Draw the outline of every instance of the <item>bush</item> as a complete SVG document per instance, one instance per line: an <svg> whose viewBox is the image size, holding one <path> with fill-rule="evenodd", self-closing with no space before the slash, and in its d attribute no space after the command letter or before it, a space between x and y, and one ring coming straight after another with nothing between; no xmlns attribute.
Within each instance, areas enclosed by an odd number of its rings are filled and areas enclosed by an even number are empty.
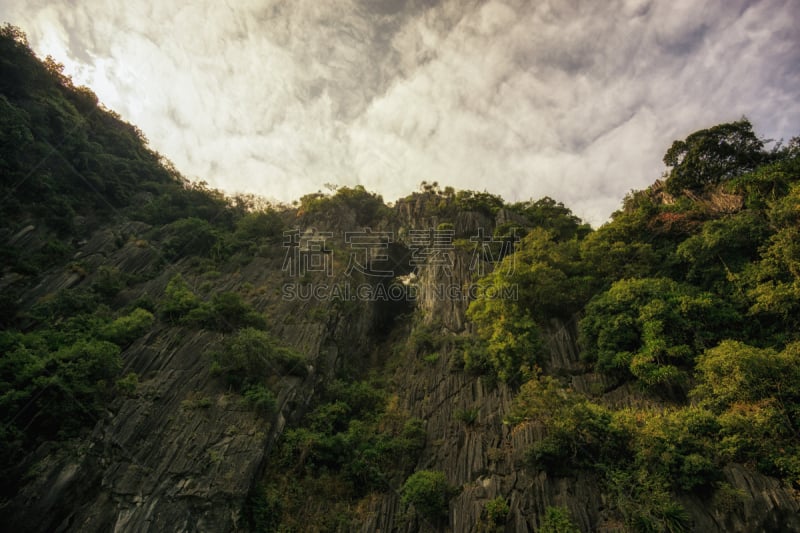
<svg viewBox="0 0 800 533"><path fill-rule="evenodd" d="M123 394L127 396L131 396L135 393L138 386L138 375L134 372L130 372L122 378L118 379L116 383L118 391Z"/></svg>
<svg viewBox="0 0 800 533"><path fill-rule="evenodd" d="M468 426L472 426L476 423L479 413L479 408L472 408L468 409L460 409L455 412L455 418L463 423Z"/></svg>
<svg viewBox="0 0 800 533"><path fill-rule="evenodd" d="M276 399L273 393L265 386L260 384L256 384L249 387L244 390L243 395L245 402L254 408L260 413L266 415L270 415L275 411L276 403Z"/></svg>
<svg viewBox="0 0 800 533"><path fill-rule="evenodd" d="M408 477L400 490L402 504L407 505L413 505L416 511L425 518L435 523L439 523L448 516L448 504L450 499L458 493L457 488L449 484L442 472L437 471L421 470Z"/></svg>
<svg viewBox="0 0 800 533"><path fill-rule="evenodd" d="M306 375L307 370L303 356L290 349L280 345L276 339L266 332L248 326L225 340L222 350L214 354L214 361L220 370L231 384L242 390L249 384L258 384L269 376L290 374L302 377Z"/></svg>
<svg viewBox="0 0 800 533"><path fill-rule="evenodd" d="M548 506L545 511L545 515L542 519L538 532L541 533L580 533L580 529L572 522L568 509L564 507L556 507Z"/></svg>
<svg viewBox="0 0 800 533"><path fill-rule="evenodd" d="M182 317L200 305L200 300L191 290L181 274L177 274L171 278L165 290L165 295L158 307L160 314L168 321L175 322L179 321Z"/></svg>
<svg viewBox="0 0 800 533"><path fill-rule="evenodd" d="M270 209L253 212L248 213L237 221L234 237L240 245L253 245L263 240L275 239L281 236L284 226L279 214L275 211Z"/></svg>
<svg viewBox="0 0 800 533"><path fill-rule="evenodd" d="M191 255L207 256L219 241L219 232L208 222L196 217L189 217L172 222L164 228L165 236L164 241L165 255L171 259L175 259Z"/></svg>
<svg viewBox="0 0 800 533"><path fill-rule="evenodd" d="M502 496L498 496L493 499L486 502L482 514L488 529L491 530L497 528L506 522L510 510L507 500Z"/></svg>
<svg viewBox="0 0 800 533"><path fill-rule="evenodd" d="M105 266L98 267L98 269L91 287L93 291L105 298L110 298L114 296L121 290L127 286L130 277L122 272L117 268Z"/></svg>
<svg viewBox="0 0 800 533"><path fill-rule="evenodd" d="M135 308L130 314L118 318L101 329L100 335L104 338L121 346L127 345L145 333L152 325L154 321L154 315L145 309Z"/></svg>

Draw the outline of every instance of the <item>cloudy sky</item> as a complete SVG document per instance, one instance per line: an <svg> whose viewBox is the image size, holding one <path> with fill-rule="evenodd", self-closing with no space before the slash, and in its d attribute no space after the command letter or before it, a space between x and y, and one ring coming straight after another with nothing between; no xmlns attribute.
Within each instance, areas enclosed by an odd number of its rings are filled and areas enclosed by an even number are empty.
<svg viewBox="0 0 800 533"><path fill-rule="evenodd" d="M171 2L92 0L0 0L0 19L23 28L38 55L52 54L79 83L89 85L105 104L145 131L152 147L172 160L185 175L231 192L252 192L284 202L323 188L323 184L362 185L392 201L416 189L422 180L496 193L511 201L553 196L595 226L606 220L628 190L645 187L663 173L661 158L672 141L698 129L748 116L761 137L787 139L800 133L800 6L796 0L663 0L519 0L270 0Z"/></svg>

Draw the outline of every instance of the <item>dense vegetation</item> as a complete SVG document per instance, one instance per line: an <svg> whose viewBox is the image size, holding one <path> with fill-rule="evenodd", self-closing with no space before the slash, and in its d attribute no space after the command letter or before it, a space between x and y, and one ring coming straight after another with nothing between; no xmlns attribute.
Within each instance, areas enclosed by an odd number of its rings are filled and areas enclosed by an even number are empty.
<svg viewBox="0 0 800 533"><path fill-rule="evenodd" d="M509 425L541 424L547 435L527 451L527 468L562 476L588 472L604 488L617 515L634 531L683 531L691 526L679 497L690 493L735 507L739 494L722 482L721 469L730 462L743 463L800 490L800 139L768 149L745 119L692 133L667 149L665 181L628 195L609 223L593 231L561 203L549 198L509 205L488 192L460 191L428 182L404 201L449 232L466 212L492 225L502 263L477 282L485 290L517 286L518 299L480 298L470 303L468 335L443 334L439 322L417 323L392 356L422 357L431 369L443 354L459 354L450 371L467 371L511 390L516 398L505 419ZM0 251L7 283L0 295L0 468L5 479L22 480L19 462L43 443L62 443L91 429L105 412L136 393L139 376L123 370L125 350L165 331L204 331L218 339L204 353L215 380L266 420L276 415L280 381L308 377L308 361L273 335L269 321L244 290L223 290L210 282L259 257L276 258L288 219L311 223L348 220L357 226L390 227L399 215L360 185L304 196L294 208L273 206L253 197L233 197L184 179L166 159L149 149L141 132L101 106L88 88L75 86L55 61L37 61L20 30L6 25L0 32ZM343 368L336 379L319 385L312 403L297 411L272 450L266 475L248 503L245 515L255 530L350 529L359 519L358 501L396 488L403 510L436 527L446 520L449 500L458 493L441 471L421 469L417 459L427 443L424 423L399 407L399 392L367 369ZM158 267L134 274L109 266L92 267L71 259L82 241L120 221L142 223L145 238L117 234L117 245L152 249ZM579 331L583 372L602 377L597 389L581 395L571 388L570 376L550 375L542 339L555 320ZM67 271L80 280L72 286L25 301L19 297L53 271ZM481 520L488 529L502 526L509 512L508 502L501 495L484 503ZM565 509L550 507L541 522L543 531L576 531ZM608 397L620 390L638 407L616 408ZM156 294L140 294L133 289L162 276ZM474 425L478 411L462 410L455 415L466 426ZM466 235L455 234L454 247L470 245ZM2 497L18 488L9 482ZM493 224L502 210L506 223Z"/></svg>
<svg viewBox="0 0 800 533"><path fill-rule="evenodd" d="M675 495L692 492L736 501L736 495L721 483L720 468L730 462L742 462L800 489L800 332L796 318L800 283L798 225L800 218L800 139L766 151L764 142L753 135L751 124L744 119L695 133L674 143L663 160L670 166L665 183L630 194L611 222L588 234L532 230L516 249L514 270L499 268L481 282L495 286L513 283L520 285L519 301L485 299L473 302L468 310L484 347L477 367L521 388L508 418L509 424L543 423L548 436L529 450L530 467L563 475L575 469L594 472L613 497L617 510L630 528L638 531L687 530L688 517ZM606 375L613 388L626 386L649 407L616 409L605 403L602 389L587 397L571 390L568 382L541 373L536 338L550 317L578 320L585 369ZM477 366L473 353L464 352L468 368Z"/></svg>
<svg viewBox="0 0 800 533"><path fill-rule="evenodd" d="M90 429L114 406L137 390L138 375L124 371L124 351L139 339L173 326L217 331L231 336L215 353L222 376L234 382L252 408L269 413L275 400L265 381L271 373L303 373L306 364L267 334L265 317L254 309L240 292L193 290L179 272L191 271L211 273L259 254L273 254L271 247L282 238L284 223L277 209L256 198L244 196L230 198L204 184L189 183L163 157L149 149L142 132L102 106L87 87L76 87L54 60L38 61L20 30L7 24L0 31L0 246L5 284L0 296L0 473L12 482L4 484L2 497L12 495L26 472L19 470L23 458L45 442L64 442ZM120 222L133 222L150 229L142 236L111 233L116 250L128 246L152 251L153 264L149 270L133 274L110 266L71 260L77 248L97 231ZM277 363L262 369L262 376L239 377L255 363L248 358L247 341L267 342ZM41 282L43 274L65 272L72 276L71 286L39 296L35 301L20 297ZM164 272L175 271L164 292L143 296L135 289Z"/></svg>

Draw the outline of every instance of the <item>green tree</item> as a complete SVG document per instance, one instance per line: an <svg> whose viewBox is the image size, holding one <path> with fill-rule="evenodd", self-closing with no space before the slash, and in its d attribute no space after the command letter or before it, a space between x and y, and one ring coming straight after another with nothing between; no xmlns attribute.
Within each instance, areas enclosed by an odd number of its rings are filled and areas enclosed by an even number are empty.
<svg viewBox="0 0 800 533"><path fill-rule="evenodd" d="M782 477L800 488L800 343L792 343L780 351L770 348L757 348L740 342L726 341L701 356L697 363L698 386L691 392L701 403L719 414L720 436L718 447L721 457L729 461L738 461L754 464L765 473Z"/></svg>
<svg viewBox="0 0 800 533"><path fill-rule="evenodd" d="M664 162L670 169L666 185L668 191L673 194L678 194L684 189L698 189L708 185L713 185L754 169L765 160L764 142L755 136L750 121L744 119L738 121L719 125L692 133L684 140L676 140L664 156Z"/></svg>
<svg viewBox="0 0 800 533"><path fill-rule="evenodd" d="M165 238L164 236L165 253L173 259L191 255L208 255L219 241L219 233L208 221L195 217L191 217L178 220L164 227Z"/></svg>
<svg viewBox="0 0 800 533"><path fill-rule="evenodd" d="M448 506L449 500L459 491L455 487L449 484L444 474L439 471L422 470L416 472L407 478L400 490L402 504L407 505L413 505L415 510L424 517L434 523L439 523L447 517L449 512Z"/></svg>
<svg viewBox="0 0 800 533"><path fill-rule="evenodd" d="M679 283L667 278L623 279L614 283L608 291L596 297L586 306L585 315L579 324L581 344L585 348L582 357L597 364L599 370L623 376L631 375L647 386L675 386L685 382L686 374L698 354L735 330L739 317L729 305L709 293L702 292L691 286Z"/></svg>
<svg viewBox="0 0 800 533"><path fill-rule="evenodd" d="M200 305L200 300L191 290L181 274L176 274L169 281L165 289L165 295L158 307L159 311L166 320L176 322L182 317Z"/></svg>
<svg viewBox="0 0 800 533"><path fill-rule="evenodd" d="M541 328L555 318L567 320L584 305L595 289L595 278L583 269L579 253L579 245L576 241L556 242L553 233L542 228L534 228L521 242L513 255L509 255L489 274L478 282L478 298L470 303L467 313L483 343L466 353L465 362L467 368L487 372L504 381L521 382L528 378L527 373L537 361L537 353L540 349ZM516 297L496 295L506 295L515 291Z"/></svg>
<svg viewBox="0 0 800 533"><path fill-rule="evenodd" d="M739 402L751 403L767 398L774 398L784 405L789 406L800 403L800 343L791 344L781 351L770 348L757 348L741 342L727 340L708 350L698 358L696 368L699 382L694 393L718 411Z"/></svg>
<svg viewBox="0 0 800 533"><path fill-rule="evenodd" d="M580 218L574 215L564 204L549 197L544 197L536 201L531 201L512 205L511 209L523 215L531 225L549 230L555 234L558 240L566 240L576 237L581 239L592 232L589 225L582 222Z"/></svg>
<svg viewBox="0 0 800 533"><path fill-rule="evenodd" d="M698 285L712 289L721 294L725 294L737 289L731 282L731 278L742 271L749 263L758 257L758 251L767 237L769 231L765 217L759 212L748 210L704 223L700 232L684 240L677 248L677 255L688 267L687 280Z"/></svg>

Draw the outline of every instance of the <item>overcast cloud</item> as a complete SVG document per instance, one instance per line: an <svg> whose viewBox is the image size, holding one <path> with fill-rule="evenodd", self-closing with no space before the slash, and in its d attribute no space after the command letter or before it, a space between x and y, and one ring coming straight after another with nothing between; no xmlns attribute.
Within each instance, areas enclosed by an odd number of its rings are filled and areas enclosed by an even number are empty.
<svg viewBox="0 0 800 533"><path fill-rule="evenodd" d="M595 226L606 220L628 190L647 186L664 172L661 158L672 141L698 129L747 116L764 138L788 138L800 134L800 9L795 0L736 1L648 0L585 1L321 0L156 3L89 0L65 2L0 0L0 18L24 29L35 51L62 61L77 82L90 86L105 104L145 131L153 148L170 158L185 175L231 192L252 192L286 202L322 188L324 183L361 184L392 201L416 189L422 180L496 193L511 201L553 196Z"/></svg>

